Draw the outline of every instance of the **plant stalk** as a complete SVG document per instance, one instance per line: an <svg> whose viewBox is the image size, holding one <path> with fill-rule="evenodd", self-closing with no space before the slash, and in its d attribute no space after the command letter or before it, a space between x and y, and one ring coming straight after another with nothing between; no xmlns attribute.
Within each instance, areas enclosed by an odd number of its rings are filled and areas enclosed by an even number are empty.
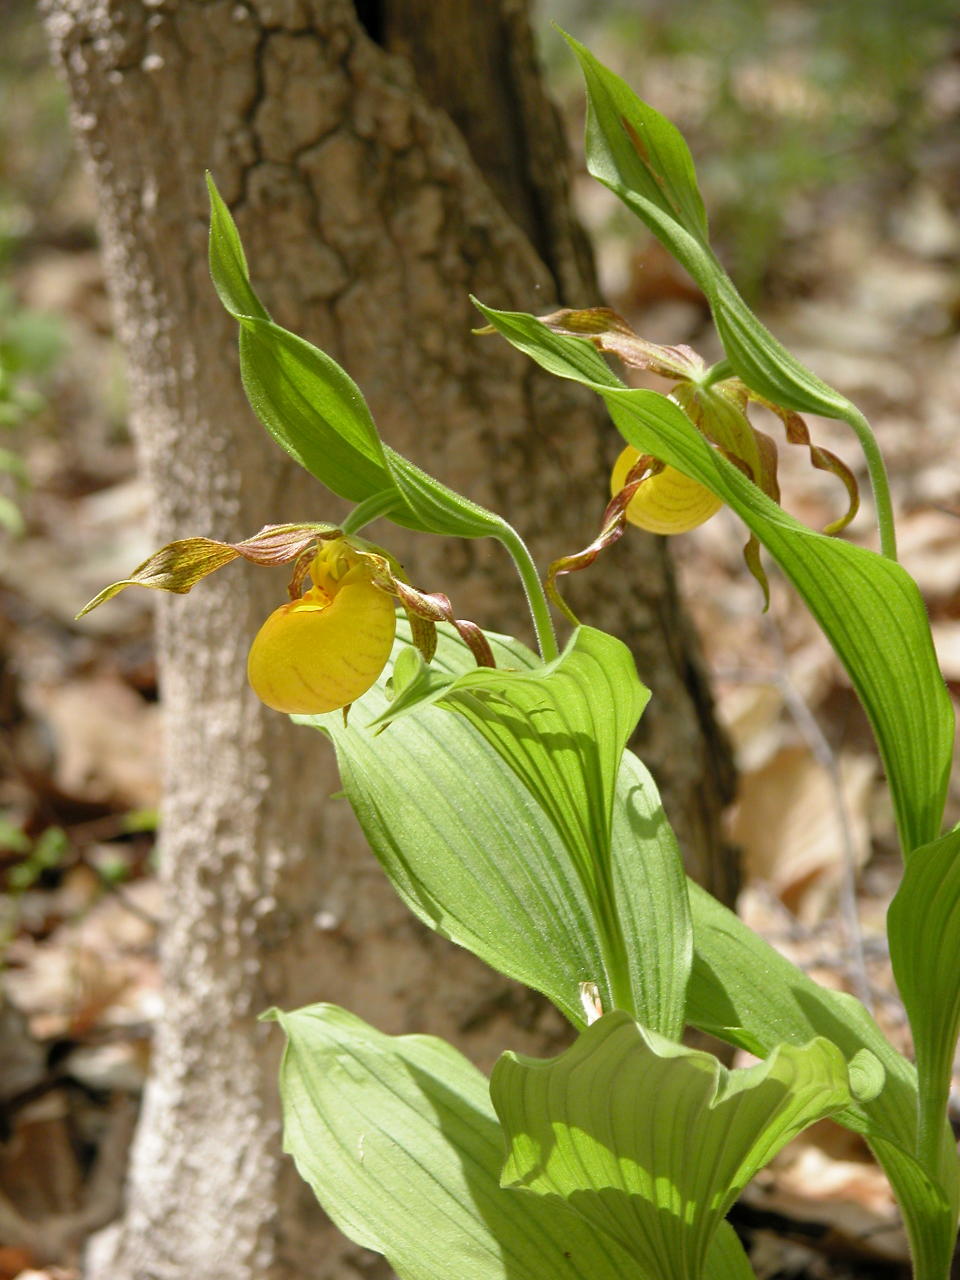
<svg viewBox="0 0 960 1280"><path fill-rule="evenodd" d="M538 572L528 549L520 536L513 527L504 522L503 530L497 537L512 557L522 582L536 635L540 656L545 663L555 660L559 655L559 649L546 595Z"/></svg>
<svg viewBox="0 0 960 1280"><path fill-rule="evenodd" d="M866 418L853 404L849 404L847 410L842 416L857 436L866 461L875 503L877 523L879 529L882 555L890 559L897 561L895 524L886 468L876 439Z"/></svg>
<svg viewBox="0 0 960 1280"><path fill-rule="evenodd" d="M364 527L380 517L388 514L398 501L398 493L388 488L369 497L357 505L340 524L343 534L348 536L360 532Z"/></svg>

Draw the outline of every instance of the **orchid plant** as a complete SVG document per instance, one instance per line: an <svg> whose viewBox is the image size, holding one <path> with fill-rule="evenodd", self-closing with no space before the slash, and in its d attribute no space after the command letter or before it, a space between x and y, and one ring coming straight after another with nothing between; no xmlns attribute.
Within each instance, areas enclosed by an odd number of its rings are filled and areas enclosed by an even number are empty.
<svg viewBox="0 0 960 1280"><path fill-rule="evenodd" d="M601 397L625 442L595 542L549 566L544 586L518 533L503 519L450 490L383 443L359 390L329 357L272 321L253 289L235 224L211 181L210 265L218 294L238 324L243 383L265 427L293 458L354 508L342 524L273 525L237 545L196 537L167 545L87 608L131 584L182 592L235 558L291 566L290 595L251 642L248 678L263 701L331 739L346 793L382 866L406 904L429 926L553 1001L576 1032L571 1048L546 1061L505 1052L488 1081L450 1045L426 1036L389 1037L332 1004L270 1014L288 1036L281 1074L286 1148L332 1218L356 1242L384 1254L403 1280L737 1279L753 1273L726 1215L745 1182L799 1131L827 1115L863 1136L885 1170L901 1205L918 1280L946 1280L960 1207L960 1168L946 1112L951 1069L960 1023L960 831L940 833L953 741L953 717L918 588L897 562L893 518L882 459L864 416L787 352L748 309L713 253L691 156L679 132L572 39L587 82L587 164L685 266L709 302L725 357L710 367L688 348L648 344L609 310L565 311L541 318L478 306L486 325L551 373L584 384ZM723 504L747 526L746 564L765 588L760 546L779 564L830 640L867 712L886 768L905 866L888 918L891 961L913 1032L915 1064L894 1049L856 998L820 987L687 878L651 776L626 744L649 698L623 642L573 619L557 587L562 574L588 567L632 523L669 535L707 520ZM388 551L359 536L375 517L436 535L497 538L512 556L527 591L539 652L456 618L447 597L411 586ZM845 487L847 509L825 533L809 530L778 506L775 443L749 422L751 402L774 410L787 435ZM838 459L811 443L803 412L844 420L861 440L879 524L880 555L834 537L857 510L857 482ZM755 1065L732 1069L680 1040L689 1025L756 1055ZM671 394L626 387L603 356L669 376ZM576 625L560 653L547 594Z"/></svg>

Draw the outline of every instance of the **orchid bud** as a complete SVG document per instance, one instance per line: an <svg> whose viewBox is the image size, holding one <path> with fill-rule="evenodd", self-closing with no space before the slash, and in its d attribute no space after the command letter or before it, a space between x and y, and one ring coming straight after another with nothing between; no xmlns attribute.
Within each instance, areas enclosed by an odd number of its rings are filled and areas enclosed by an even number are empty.
<svg viewBox="0 0 960 1280"><path fill-rule="evenodd" d="M344 538L322 543L309 568L313 586L300 598L277 609L267 618L251 645L247 668L249 683L259 698L273 709L290 714L322 714L348 705L368 690L381 674L392 649L396 626L396 615L392 596L373 581L375 570L370 557L354 549Z"/></svg>
<svg viewBox="0 0 960 1280"><path fill-rule="evenodd" d="M722 505L721 500L707 488L671 466L667 465L644 479L626 508L625 514L627 521L652 533L671 535L687 532L707 521ZM611 492L614 496L624 488L630 471L641 455L633 446L627 446L618 457L611 474Z"/></svg>

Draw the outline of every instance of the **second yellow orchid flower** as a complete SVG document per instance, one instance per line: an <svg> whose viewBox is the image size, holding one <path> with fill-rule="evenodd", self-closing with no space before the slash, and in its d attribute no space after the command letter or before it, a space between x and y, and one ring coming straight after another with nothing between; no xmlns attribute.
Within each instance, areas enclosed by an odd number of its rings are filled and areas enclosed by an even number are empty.
<svg viewBox="0 0 960 1280"><path fill-rule="evenodd" d="M668 465L662 465L659 470L653 470L646 477L623 512L627 521L649 532L664 535L673 535L688 532L709 520L722 506L721 500L703 485ZM610 483L611 497L617 494L627 485L629 473L642 457L637 449L628 445L620 454L613 468Z"/></svg>

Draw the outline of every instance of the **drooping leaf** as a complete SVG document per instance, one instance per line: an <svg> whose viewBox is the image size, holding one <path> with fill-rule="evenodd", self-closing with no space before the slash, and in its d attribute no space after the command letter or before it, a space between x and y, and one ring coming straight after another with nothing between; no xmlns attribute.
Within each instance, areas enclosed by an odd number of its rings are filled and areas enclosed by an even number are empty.
<svg viewBox="0 0 960 1280"><path fill-rule="evenodd" d="M914 851L908 863L900 886L888 912L888 935L893 971L910 1021L920 1084L919 1146L931 1166L943 1174L942 1164L957 1165L954 1151L944 1152L939 1138L944 1123L960 1024L960 830L953 830L928 846Z"/></svg>
<svg viewBox="0 0 960 1280"><path fill-rule="evenodd" d="M518 643L491 636L501 681L513 672L520 702L501 704L518 739L492 747L483 734L493 722L476 690L454 696L469 697L475 722L441 707L425 706L398 718L382 733L368 727L371 718L394 710L377 688L357 702L347 727L337 715L306 720L330 734L337 751L344 787L375 853L401 896L423 921L505 973L546 994L578 1027L584 1023L579 984L596 982L605 1010L621 1000L652 1026L675 1036L681 1027L690 949L689 919L679 854L652 782L640 762L626 752L616 780L612 827L585 867L584 840L603 839L616 743L636 713L639 686L631 663L617 678L624 686L602 693L622 655L614 650L609 671L599 669L608 652L595 633L571 652L558 684L568 689L555 700L543 665ZM611 709L603 754L585 756L592 787L605 798L578 816L572 794L579 787L573 740L589 731L589 718L615 693L629 710ZM442 625L434 673L481 683L496 673L476 671L464 643ZM558 789L545 808L536 797L546 787ZM627 978L618 969L626 956Z"/></svg>
<svg viewBox="0 0 960 1280"><path fill-rule="evenodd" d="M484 315L514 345L553 372L592 387L603 398L622 436L642 453L650 453L702 483L732 508L773 556L796 587L845 666L871 722L885 764L904 853L938 837L953 749L953 709L936 662L926 611L915 583L897 563L870 551L812 531L784 512L704 440L677 406L656 392L618 387L610 374L592 377L601 356L585 341L553 333L534 317L480 307Z"/></svg>
<svg viewBox="0 0 960 1280"><path fill-rule="evenodd" d="M884 1071L883 1089L868 1101L855 1103L835 1118L866 1138L890 1180L903 1212L918 1280L941 1280L948 1272L956 1231L959 1182L951 1127L943 1120L940 1130L941 1154L939 1177L922 1167L917 1156L916 1130L919 1100L916 1070L888 1042L860 1002L852 996L820 987L696 884L688 883L694 925L695 955L690 981L687 1017L690 1024L763 1057L781 1042L800 1045L819 1035L834 1041L851 1065L865 1049Z"/></svg>
<svg viewBox="0 0 960 1280"><path fill-rule="evenodd" d="M728 1072L712 1054L687 1048L647 1031L625 1013L613 1012L598 1020L564 1053L547 1061L506 1053L494 1068L490 1094L510 1143L503 1184L567 1202L594 1227L614 1238L648 1271L664 1280L695 1280L706 1273L707 1250L722 1220L746 1182L789 1140L815 1121L838 1112L853 1100L846 1062L835 1045L820 1038L803 1047L781 1046L759 1065Z"/></svg>
<svg viewBox="0 0 960 1280"><path fill-rule="evenodd" d="M486 1078L449 1044L425 1035L387 1036L335 1005L317 1005L291 1013L272 1013L288 1037L279 1079L284 1115L284 1146L336 1225L352 1240L385 1256L401 1280L544 1280L620 1280L630 1273L630 1259L613 1239L591 1229L565 1204L515 1195L499 1186L504 1141L490 1101Z"/></svg>

